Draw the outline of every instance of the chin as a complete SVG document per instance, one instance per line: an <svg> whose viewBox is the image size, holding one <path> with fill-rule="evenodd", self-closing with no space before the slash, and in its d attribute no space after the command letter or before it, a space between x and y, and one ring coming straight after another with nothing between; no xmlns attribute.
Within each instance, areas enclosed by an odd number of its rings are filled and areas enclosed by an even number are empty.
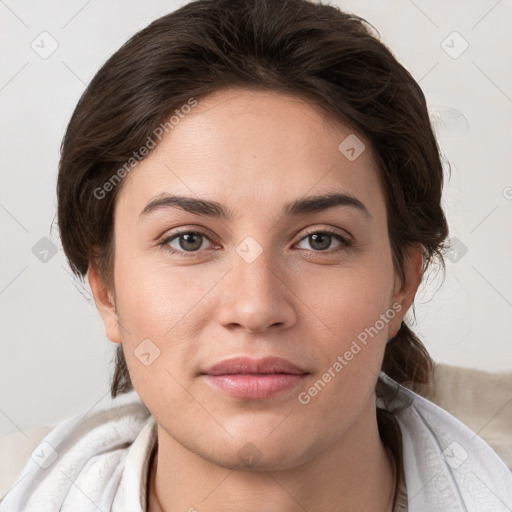
<svg viewBox="0 0 512 512"><path fill-rule="evenodd" d="M204 447L205 455L212 444L219 448L216 454L212 454L213 458L205 457L217 464L230 469L242 471L272 471L293 469L308 461L319 449L317 439L311 439L310 443L301 433L301 427L294 426L293 431L282 426L276 427L277 423L270 425L252 421L251 428L244 429L241 425L237 425L236 433L230 428L226 429L232 433L233 437L228 439L224 437L220 443L212 439L210 444Z"/></svg>

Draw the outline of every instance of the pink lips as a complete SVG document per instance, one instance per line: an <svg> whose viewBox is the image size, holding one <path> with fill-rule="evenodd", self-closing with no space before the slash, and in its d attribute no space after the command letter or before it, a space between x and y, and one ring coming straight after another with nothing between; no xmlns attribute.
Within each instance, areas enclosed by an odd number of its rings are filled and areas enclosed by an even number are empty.
<svg viewBox="0 0 512 512"><path fill-rule="evenodd" d="M245 357L238 357L222 361L214 365L203 373L206 380L215 387L233 397L248 399L260 399L269 398L294 387L298 385L308 373L287 360L279 357L269 357L259 360L255 360Z"/></svg>

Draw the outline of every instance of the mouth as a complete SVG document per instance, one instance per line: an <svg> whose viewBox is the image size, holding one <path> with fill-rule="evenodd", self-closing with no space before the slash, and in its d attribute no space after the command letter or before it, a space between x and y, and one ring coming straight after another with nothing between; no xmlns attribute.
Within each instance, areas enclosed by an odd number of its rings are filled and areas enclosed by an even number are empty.
<svg viewBox="0 0 512 512"><path fill-rule="evenodd" d="M258 400L276 396L299 385L309 373L305 370L285 359L276 357L269 357L258 360L254 360L247 357L240 357L222 361L214 365L200 375L216 389L236 398Z"/></svg>

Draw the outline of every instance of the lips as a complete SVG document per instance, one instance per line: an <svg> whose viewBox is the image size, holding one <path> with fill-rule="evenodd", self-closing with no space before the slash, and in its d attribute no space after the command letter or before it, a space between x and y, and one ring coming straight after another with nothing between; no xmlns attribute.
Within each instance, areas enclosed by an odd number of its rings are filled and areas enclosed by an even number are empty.
<svg viewBox="0 0 512 512"><path fill-rule="evenodd" d="M202 374L208 384L234 398L256 400L270 398L297 387L309 373L286 359L277 357L272 357L256 360L245 357L239 357L222 361L214 365Z"/></svg>
<svg viewBox="0 0 512 512"><path fill-rule="evenodd" d="M307 372L284 358L276 357L268 357L258 360L245 357L238 357L219 362L203 373L210 375L228 375L239 374L243 375L252 374L290 374L295 375L306 374Z"/></svg>

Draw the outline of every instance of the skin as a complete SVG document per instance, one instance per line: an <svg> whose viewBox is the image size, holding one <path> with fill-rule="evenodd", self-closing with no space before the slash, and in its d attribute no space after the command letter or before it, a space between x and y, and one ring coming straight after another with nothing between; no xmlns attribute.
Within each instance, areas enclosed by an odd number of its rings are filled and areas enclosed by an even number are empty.
<svg viewBox="0 0 512 512"><path fill-rule="evenodd" d="M355 161L349 161L337 147L353 130L302 99L290 95L236 88L222 90L202 99L140 164L126 177L115 208L114 290L108 290L94 265L89 268L89 281L109 339L115 343L122 343L133 386L158 423L158 450L151 470L149 511L267 512L392 510L388 501L393 489L392 464L379 438L374 391L387 339L395 336L421 281L422 257L418 247L411 247L404 267L406 279L402 282L392 265L384 192L370 143L357 133L367 148ZM310 372L301 385L272 398L248 401L229 396L207 384L199 373L218 361L241 355L257 358L271 355L284 357ZM374 323L397 302L402 308L307 405L299 403L297 394L311 387L348 349L359 334ZM163 191L217 201L235 213L232 221L201 216L168 206L141 217L144 207ZM352 194L367 206L372 218L347 205L294 217L284 217L282 205L296 199L333 191ZM179 253L173 254L157 243L177 227L185 233L199 228L207 233L199 250L192 252L180 237L167 244ZM147 337L162 351L149 366L142 364L133 351ZM321 246L308 236L307 227L317 232L330 227L353 242L349 248L333 237ZM255 239L263 252L249 264L235 250L248 235ZM259 459L249 469L237 454L249 441L258 449Z"/></svg>

